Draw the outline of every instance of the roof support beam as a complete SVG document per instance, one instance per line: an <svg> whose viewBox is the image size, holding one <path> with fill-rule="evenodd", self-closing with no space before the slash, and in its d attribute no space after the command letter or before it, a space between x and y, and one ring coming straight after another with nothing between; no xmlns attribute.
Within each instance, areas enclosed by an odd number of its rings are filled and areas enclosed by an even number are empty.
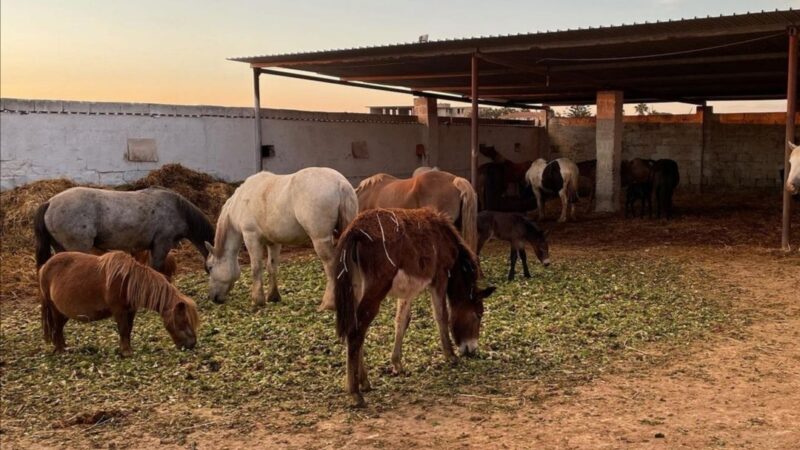
<svg viewBox="0 0 800 450"><path fill-rule="evenodd" d="M789 30L787 89L787 113L785 134L784 167L784 176L783 203L782 225L781 246L784 251L790 251L790 232L791 206L791 193L785 188L788 183L790 164L789 160L792 151L787 142L795 142L795 121L797 101L797 68L798 46L797 29L792 26Z"/></svg>
<svg viewBox="0 0 800 450"><path fill-rule="evenodd" d="M471 121L471 142L470 165L470 178L473 188L477 190L477 178L479 139L479 120L478 91L479 71L478 66L479 62L476 53L471 56L471 96L472 100ZM473 251L478 251L474 247Z"/></svg>
<svg viewBox="0 0 800 450"><path fill-rule="evenodd" d="M266 74L306 80L355 87L391 92L414 95L420 97L426 97L452 101L465 102L469 103L474 101L469 97L456 94L450 94L416 90L405 88L368 83L350 81L337 78L327 77L268 69L263 69L255 68L254 70ZM544 106L498 99L494 100L476 99L478 104L503 107L512 107L530 109L547 109Z"/></svg>

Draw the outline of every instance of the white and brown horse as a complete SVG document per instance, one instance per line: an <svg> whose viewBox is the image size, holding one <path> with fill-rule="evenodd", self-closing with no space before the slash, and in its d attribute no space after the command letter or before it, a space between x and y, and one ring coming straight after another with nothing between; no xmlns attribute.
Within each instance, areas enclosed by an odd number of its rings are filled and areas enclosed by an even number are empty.
<svg viewBox="0 0 800 450"><path fill-rule="evenodd" d="M532 163L525 176L527 182L531 187L536 197L539 219L543 220L545 216L544 206L546 197L557 193L561 200L562 206L562 211L558 222L566 222L569 215L573 220L575 216L575 204L578 200L579 182L580 173L576 164L568 158L559 158L549 162L540 158Z"/></svg>
<svg viewBox="0 0 800 450"><path fill-rule="evenodd" d="M363 343L368 329L386 295L398 297L395 325L396 331L392 362L395 373L402 371L401 352L402 341L411 316L411 301L427 288L431 292L433 314L438 326L441 347L447 361L456 361L456 356L452 349L451 334L462 354L470 354L477 349L484 299L494 291L493 287L479 289L477 285L478 273L477 259L458 234L448 217L429 209L373 209L360 213L341 237L337 247L339 265L335 288L336 317L337 335L347 342L347 388L357 406L364 406L361 390L369 390L367 370L364 364Z"/></svg>
<svg viewBox="0 0 800 450"><path fill-rule="evenodd" d="M342 232L357 213L358 206L355 191L345 177L333 169L310 167L289 175L278 175L268 172L261 172L247 178L227 201L223 207L218 220L214 245L206 243L209 253L205 266L209 274L209 298L216 303L222 303L240 274L238 255L243 242L250 257L253 283L250 294L256 306L266 303L263 288L263 246L268 247L267 267L271 280L269 301L280 301L277 280L279 255L282 244L302 244L310 240L323 263L327 283L321 309L334 309L333 294L335 235Z"/></svg>
<svg viewBox="0 0 800 450"><path fill-rule="evenodd" d="M787 143L792 151L789 158L790 166L789 174L786 179L786 184L785 186L786 190L794 194L800 193L800 147L790 142Z"/></svg>
<svg viewBox="0 0 800 450"><path fill-rule="evenodd" d="M360 211L376 208L402 208L411 209L429 207L448 216L460 229L462 236L473 251L477 248L477 194L468 180L440 170L430 170L418 174L408 179L400 179L385 173L375 175L362 181L356 189Z"/></svg>

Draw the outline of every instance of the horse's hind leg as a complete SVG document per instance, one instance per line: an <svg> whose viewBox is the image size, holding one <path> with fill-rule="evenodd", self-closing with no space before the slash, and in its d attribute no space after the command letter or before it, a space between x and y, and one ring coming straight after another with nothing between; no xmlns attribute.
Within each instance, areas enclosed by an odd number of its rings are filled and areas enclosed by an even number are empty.
<svg viewBox="0 0 800 450"><path fill-rule="evenodd" d="M516 248L512 244L510 248L510 253L509 257L510 265L508 276L508 281L512 281L514 279L518 253Z"/></svg>
<svg viewBox="0 0 800 450"><path fill-rule="evenodd" d="M53 321L54 319L53 335L54 353L63 353L66 348L64 333L64 328L68 320L68 318L60 313L53 308Z"/></svg>
<svg viewBox="0 0 800 450"><path fill-rule="evenodd" d="M522 264L524 276L527 278L531 278L527 261L527 257L524 245L520 247L518 251Z"/></svg>
<svg viewBox="0 0 800 450"><path fill-rule="evenodd" d="M333 287L335 283L335 251L333 243L333 235L328 237L317 239L312 239L313 246L317 254L322 261L326 277L326 286L321 305L319 306L319 310L335 310Z"/></svg>
<svg viewBox="0 0 800 450"><path fill-rule="evenodd" d="M272 243L267 246L268 253L267 258L267 269L270 279L270 290L267 299L270 302L280 302L281 297L278 286L279 261L280 259L281 245Z"/></svg>
<svg viewBox="0 0 800 450"><path fill-rule="evenodd" d="M403 299L402 297L397 300L397 307L395 321L395 337L393 353L392 352L391 361L393 368L393 374L398 375L402 373L402 344L404 336L411 319L411 308L412 298Z"/></svg>
<svg viewBox="0 0 800 450"><path fill-rule="evenodd" d="M562 188L559 192L559 196L561 201L562 207L562 211L560 216L558 222L567 222L567 216L569 208L569 200L566 188Z"/></svg>

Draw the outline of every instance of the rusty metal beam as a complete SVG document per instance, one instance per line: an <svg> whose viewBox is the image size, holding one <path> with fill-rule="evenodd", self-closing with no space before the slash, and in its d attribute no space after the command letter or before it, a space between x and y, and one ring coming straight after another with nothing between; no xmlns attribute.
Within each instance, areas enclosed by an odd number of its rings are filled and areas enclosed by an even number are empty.
<svg viewBox="0 0 800 450"><path fill-rule="evenodd" d="M477 100L479 95L478 87L479 67L478 68L479 61L477 55L473 54L471 58L471 96L472 100L471 123L471 141L470 170L471 182L474 189L477 189L477 168L479 141L479 109Z"/></svg>
<svg viewBox="0 0 800 450"><path fill-rule="evenodd" d="M253 69L254 99L254 115L255 145L255 154L256 162L255 167L258 172L263 171L263 160L261 152L262 141L260 105L260 77L261 71L258 69Z"/></svg>

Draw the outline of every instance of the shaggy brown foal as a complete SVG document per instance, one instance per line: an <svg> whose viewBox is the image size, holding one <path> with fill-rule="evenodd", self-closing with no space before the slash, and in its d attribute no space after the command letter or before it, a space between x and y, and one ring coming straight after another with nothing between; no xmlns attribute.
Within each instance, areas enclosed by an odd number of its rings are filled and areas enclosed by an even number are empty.
<svg viewBox="0 0 800 450"><path fill-rule="evenodd" d="M364 406L362 391L370 388L364 361L363 345L367 330L378 312L382 302L387 295L398 296L395 343L392 359L395 372L401 372L401 348L403 336L410 321L410 302L426 288L431 292L433 314L438 326L441 347L447 360L456 361L450 338L450 333L463 355L476 351L483 309L483 300L493 292L494 288L479 289L477 285L478 262L446 215L427 209L373 209L360 213L341 237L337 247L339 262L335 293L337 335L347 342L347 388L354 401L354 406Z"/></svg>
<svg viewBox="0 0 800 450"><path fill-rule="evenodd" d="M525 249L525 243L530 244L541 263L546 267L550 264L549 253L549 246L547 240L548 233L541 231L535 223L520 213L514 213L490 211L483 211L478 216L478 231L479 235L478 248L478 254L489 239L494 238L505 241L510 242L510 269L508 275L508 281L514 280L515 270L518 255L522 262L524 277L531 278L529 271Z"/></svg>

